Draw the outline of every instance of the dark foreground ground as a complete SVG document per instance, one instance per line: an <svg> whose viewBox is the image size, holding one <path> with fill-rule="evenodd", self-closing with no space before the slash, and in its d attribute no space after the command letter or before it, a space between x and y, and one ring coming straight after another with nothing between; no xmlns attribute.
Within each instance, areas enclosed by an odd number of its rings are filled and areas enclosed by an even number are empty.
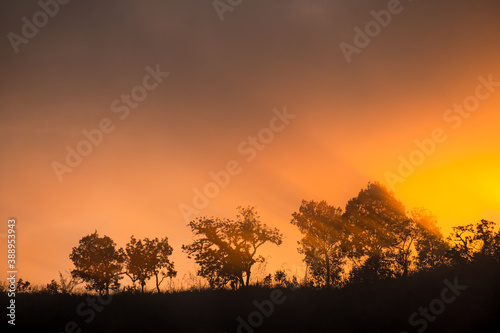
<svg viewBox="0 0 500 333"><path fill-rule="evenodd" d="M92 296L33 294L18 294L16 298L16 327L6 325L6 314L2 315L2 332L141 332L245 332L382 332L386 333L415 332L500 332L500 266L483 265L472 267L428 273L405 279L385 281L376 284L351 286L342 290L282 289L251 288L241 291L207 291L170 294L116 294L109 300L104 298L100 300ZM432 308L434 312L413 315L413 326L409 322L410 316L421 308ZM7 304L7 295L0 294L1 304ZM264 306L259 313L255 301ZM445 279L452 285L461 285L451 290ZM238 328L238 318L245 323Z"/></svg>

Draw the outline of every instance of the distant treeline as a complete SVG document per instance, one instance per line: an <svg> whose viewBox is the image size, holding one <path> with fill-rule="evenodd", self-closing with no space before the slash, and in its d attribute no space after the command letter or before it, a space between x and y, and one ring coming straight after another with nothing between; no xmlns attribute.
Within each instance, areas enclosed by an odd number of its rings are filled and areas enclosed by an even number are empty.
<svg viewBox="0 0 500 333"><path fill-rule="evenodd" d="M362 189L357 196L348 201L345 209L333 206L324 201L303 201L297 212L292 213L291 224L295 225L302 234L298 250L306 264L306 277L299 282L296 276L290 278L281 270L264 278L259 284L269 286L273 283L285 286L298 285L323 288L338 288L358 283L369 284L382 280L404 277L441 268L450 268L464 264L482 262L500 263L500 232L495 230L495 222L481 220L475 224L454 227L452 232L446 239L438 229L436 216L422 207L408 212L400 201L380 183L369 183L366 189ZM199 217L188 224L194 235L193 242L181 247L189 258L193 258L198 266L197 274L205 279L211 289L229 288L234 289L249 287L253 264L265 261L259 248L269 242L278 246L282 243L282 233L277 229L262 223L254 207L239 207L236 219ZM153 278L158 293L163 280L177 276L173 261L169 260L173 251L167 237L137 240L133 235L125 248L118 248L109 236L100 237L96 231L81 239L70 255L75 267L71 273L71 281L60 276L60 282L53 281L45 288L52 293L70 293L76 284L84 282L88 290L96 291L102 294L119 289L121 279L127 276L132 283L128 290L143 291L147 281ZM18 288L22 291L28 290L26 282L20 281Z"/></svg>

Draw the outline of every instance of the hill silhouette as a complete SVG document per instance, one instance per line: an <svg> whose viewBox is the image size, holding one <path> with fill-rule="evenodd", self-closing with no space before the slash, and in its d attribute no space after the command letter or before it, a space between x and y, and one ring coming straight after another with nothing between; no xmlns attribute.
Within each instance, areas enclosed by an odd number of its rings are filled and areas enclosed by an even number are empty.
<svg viewBox="0 0 500 333"><path fill-rule="evenodd" d="M409 317L420 308L427 308L435 299L441 299L443 291L447 286L445 282L454 283L456 279L465 289L433 319L422 332L454 332L458 333L497 332L500 327L500 264L477 262L452 268L443 268L430 272L422 272L409 277L378 281L371 284L357 284L338 289L325 290L300 286L296 289L278 287L274 288L253 286L236 291L224 290L185 291L170 294L121 292L113 295L109 303L98 307L94 313L95 317L89 324L84 321L90 317L89 307L80 307L81 312L85 312L85 316L79 316L77 309L80 304L96 297L91 295L49 294L45 292L17 294L17 319L16 332L64 332L68 322L73 322L68 332L127 332L334 332L418 332L422 325L409 325ZM282 293L272 312L267 302L277 290ZM249 330L240 324L242 320L247 324L252 313L251 323L260 323ZM255 311L259 311L255 303L263 305L265 315L255 315ZM7 295L1 293L2 303ZM453 294L449 293L445 297L452 298ZM417 316L420 321L425 317Z"/></svg>

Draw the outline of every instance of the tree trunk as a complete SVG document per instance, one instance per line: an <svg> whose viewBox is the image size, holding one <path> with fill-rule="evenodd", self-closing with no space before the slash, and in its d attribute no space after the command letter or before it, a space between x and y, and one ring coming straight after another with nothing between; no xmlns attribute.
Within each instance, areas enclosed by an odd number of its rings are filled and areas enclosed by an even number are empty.
<svg viewBox="0 0 500 333"><path fill-rule="evenodd" d="M404 256L404 260L403 265L404 265L403 270L403 277L407 277L408 275L409 258L409 253L405 252Z"/></svg>
<svg viewBox="0 0 500 333"><path fill-rule="evenodd" d="M156 284L157 292L160 293L159 283L158 278L158 274L155 274L156 282Z"/></svg>
<svg viewBox="0 0 500 333"><path fill-rule="evenodd" d="M243 289L245 285L243 276L243 272L242 272L241 273L240 272L238 277L239 281L239 289Z"/></svg>
<svg viewBox="0 0 500 333"><path fill-rule="evenodd" d="M246 272L246 285L248 288L250 276L250 270L249 270L247 271Z"/></svg>
<svg viewBox="0 0 500 333"><path fill-rule="evenodd" d="M327 252L325 252L326 271L326 287L329 288L330 288L330 262L329 257Z"/></svg>

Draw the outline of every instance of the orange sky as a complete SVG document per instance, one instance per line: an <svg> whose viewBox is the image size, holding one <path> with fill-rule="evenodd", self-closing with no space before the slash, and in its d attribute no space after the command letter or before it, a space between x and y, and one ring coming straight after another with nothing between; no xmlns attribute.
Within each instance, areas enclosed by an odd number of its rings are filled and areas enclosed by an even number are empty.
<svg viewBox="0 0 500 333"><path fill-rule="evenodd" d="M500 222L500 142L497 131L500 120L500 86L455 130L442 118L445 111L474 94L481 75L500 82L498 4L493 1L402 1L405 9L348 65L338 45L343 41L352 43L355 26L362 26L371 20L370 11L387 8L387 1L301 1L297 0L241 4L221 22L209 2L116 1L101 3L70 3L16 55L6 39L0 54L2 60L0 142L0 193L1 233L5 232L8 217L17 217L19 277L41 284L72 268L68 255L80 238L96 230L124 246L132 234L138 237L169 237L180 276L194 270L194 264L179 249L192 238L178 205L192 203L193 191L211 181L209 173L222 170L230 160L238 160L242 169L201 214L233 218L239 205L255 205L265 223L279 228L285 235L283 246L264 248L269 260L268 269L301 267L301 257L296 251L299 234L290 224L291 214L298 209L302 199L324 200L341 207L371 180L386 183L385 173L397 171L400 155L407 157L416 147L414 141L429 138L434 128L442 128L447 137L411 176L395 186L395 194L410 208L424 206L438 215L443 231L449 233L451 226L475 222L482 218ZM64 163L66 145L75 148L83 138L82 130L96 128L103 118L111 119L115 127L81 164L59 182L51 165L55 161ZM171 74L122 120L110 108L111 102L143 82L147 66L157 66ZM238 145L270 124L274 109L284 109L297 116L249 163L238 151ZM36 12L38 5L6 1L1 11L4 33L20 31L20 18ZM5 260L1 260L0 269L5 271Z"/></svg>

